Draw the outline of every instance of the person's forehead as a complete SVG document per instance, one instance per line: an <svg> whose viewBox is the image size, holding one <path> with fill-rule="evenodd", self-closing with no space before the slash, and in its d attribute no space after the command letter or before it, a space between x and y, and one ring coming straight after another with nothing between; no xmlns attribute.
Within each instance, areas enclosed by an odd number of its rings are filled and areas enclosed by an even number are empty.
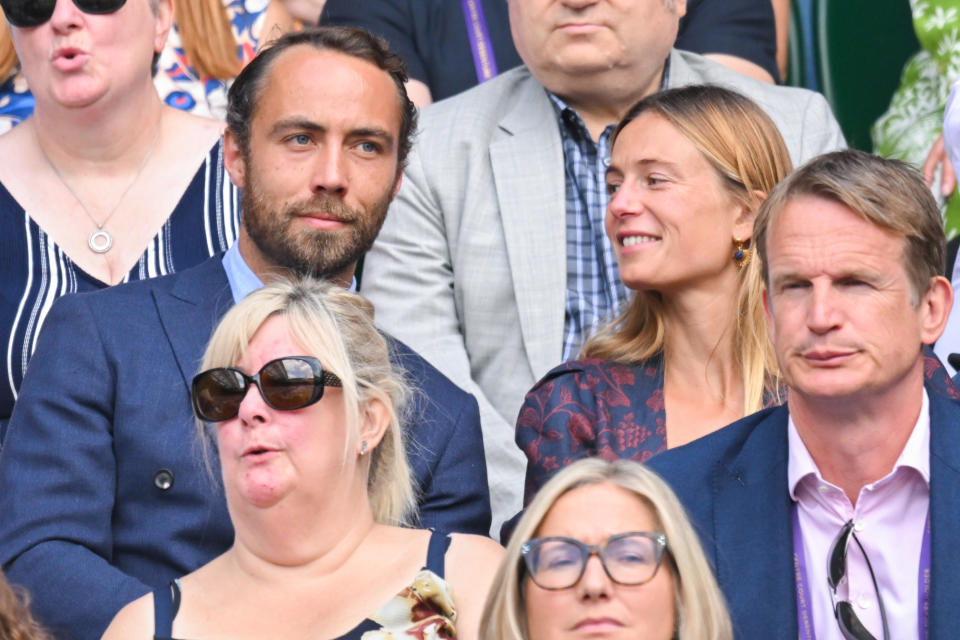
<svg viewBox="0 0 960 640"><path fill-rule="evenodd" d="M261 112L270 112L271 116L290 111L308 112L320 117L344 119L349 118L383 120L382 124L395 124L398 131L400 123L400 104L397 86L390 74L369 61L336 51L316 48L306 44L292 47L279 55L265 72L265 78L257 95L254 119Z"/></svg>
<svg viewBox="0 0 960 640"><path fill-rule="evenodd" d="M772 274L783 268L797 267L797 260L809 267L812 259L816 264L834 270L839 269L898 264L903 255L905 240L903 235L879 225L839 201L824 197L804 195L790 199L772 222L766 239L768 268Z"/></svg>
<svg viewBox="0 0 960 640"><path fill-rule="evenodd" d="M825 234L856 231L870 236L878 234L898 239L901 235L881 226L839 200L814 194L800 194L787 200L778 215L773 216L768 231L768 241L787 239L798 234Z"/></svg>
<svg viewBox="0 0 960 640"><path fill-rule="evenodd" d="M565 536L579 539L590 544L599 543L611 535L633 531L651 531L657 528L656 518L646 502L633 493L611 483L604 482L575 488L562 495L552 506L538 527L537 536ZM593 512L594 517L586 517Z"/></svg>

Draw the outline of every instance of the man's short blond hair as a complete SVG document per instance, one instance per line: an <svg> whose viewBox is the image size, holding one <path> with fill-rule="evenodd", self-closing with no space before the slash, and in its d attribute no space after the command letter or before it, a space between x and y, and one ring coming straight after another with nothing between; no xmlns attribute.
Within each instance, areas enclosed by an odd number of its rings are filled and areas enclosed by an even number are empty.
<svg viewBox="0 0 960 640"><path fill-rule="evenodd" d="M932 278L943 274L945 270L946 240L939 208L929 188L918 171L903 162L882 158L857 150L845 150L818 156L792 173L772 191L760 208L754 226L754 242L762 260L763 277L769 286L767 240L776 221L790 201L803 197L816 197L842 204L878 227L902 236L905 240L902 259L911 287L914 304L928 291Z"/></svg>

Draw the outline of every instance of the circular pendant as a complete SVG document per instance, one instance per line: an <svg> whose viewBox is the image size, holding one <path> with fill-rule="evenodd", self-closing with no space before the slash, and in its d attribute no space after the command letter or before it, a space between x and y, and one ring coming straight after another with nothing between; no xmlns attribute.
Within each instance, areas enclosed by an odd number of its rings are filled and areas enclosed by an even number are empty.
<svg viewBox="0 0 960 640"><path fill-rule="evenodd" d="M112 247L113 241L112 237L109 232L102 229L99 229L91 234L88 239L88 247L94 252L100 254L106 253Z"/></svg>

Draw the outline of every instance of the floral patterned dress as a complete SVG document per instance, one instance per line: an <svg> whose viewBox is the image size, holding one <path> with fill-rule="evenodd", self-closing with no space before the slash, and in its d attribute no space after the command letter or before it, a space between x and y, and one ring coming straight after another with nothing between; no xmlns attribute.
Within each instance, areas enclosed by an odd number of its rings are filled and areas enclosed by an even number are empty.
<svg viewBox="0 0 960 640"><path fill-rule="evenodd" d="M662 359L658 357L641 363L626 364L597 359L569 361L548 372L527 395L519 415L516 430L516 441L528 458L524 503L528 504L540 487L558 470L581 458L600 457L609 460L626 458L644 462L667 447L663 390L664 386Z"/></svg>
<svg viewBox="0 0 960 640"><path fill-rule="evenodd" d="M900 86L894 94L889 109L875 123L872 132L875 150L878 155L904 160L918 168L922 167L933 143L941 132L945 107L952 85L960 76L960 0L910 0L915 31L922 48L907 62L902 73ZM954 197L945 213L945 227L949 238L960 232L960 208ZM934 192L939 194L938 185Z"/></svg>
<svg viewBox="0 0 960 640"><path fill-rule="evenodd" d="M644 462L667 448L664 393L664 371L662 357L658 356L643 362L630 364L598 359L575 360L563 364L548 372L527 395L519 415L516 430L516 442L528 458L524 504L528 504L536 493L556 471L581 458L598 457L608 460L629 459ZM771 393L764 400L764 406L772 406L777 402ZM510 521L503 530L509 533L516 522Z"/></svg>
<svg viewBox="0 0 960 640"><path fill-rule="evenodd" d="M154 81L162 100L168 105L203 116L225 119L229 81L201 77L186 59L175 24L160 57L158 68ZM234 37L238 44L237 52L241 65L245 65L255 56L269 0L222 0L231 22ZM0 135L33 114L34 99L21 72L17 71L0 84Z"/></svg>

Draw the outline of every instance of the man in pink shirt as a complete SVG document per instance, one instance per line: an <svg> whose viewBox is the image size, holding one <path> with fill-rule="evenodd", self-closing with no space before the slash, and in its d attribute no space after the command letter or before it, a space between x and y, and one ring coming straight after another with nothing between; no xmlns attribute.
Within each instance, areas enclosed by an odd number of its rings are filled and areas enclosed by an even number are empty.
<svg viewBox="0 0 960 640"><path fill-rule="evenodd" d="M919 174L905 165L854 150L819 156L792 174L773 191L758 215L753 236L764 264L768 326L780 366L786 405L754 414L712 435L653 459L650 464L670 481L696 520L731 609L738 638L800 638L804 640L956 638L960 633L960 553L951 538L960 528L960 397L940 363L923 350L942 333L953 298L950 282L943 278L945 240L938 208Z"/></svg>

